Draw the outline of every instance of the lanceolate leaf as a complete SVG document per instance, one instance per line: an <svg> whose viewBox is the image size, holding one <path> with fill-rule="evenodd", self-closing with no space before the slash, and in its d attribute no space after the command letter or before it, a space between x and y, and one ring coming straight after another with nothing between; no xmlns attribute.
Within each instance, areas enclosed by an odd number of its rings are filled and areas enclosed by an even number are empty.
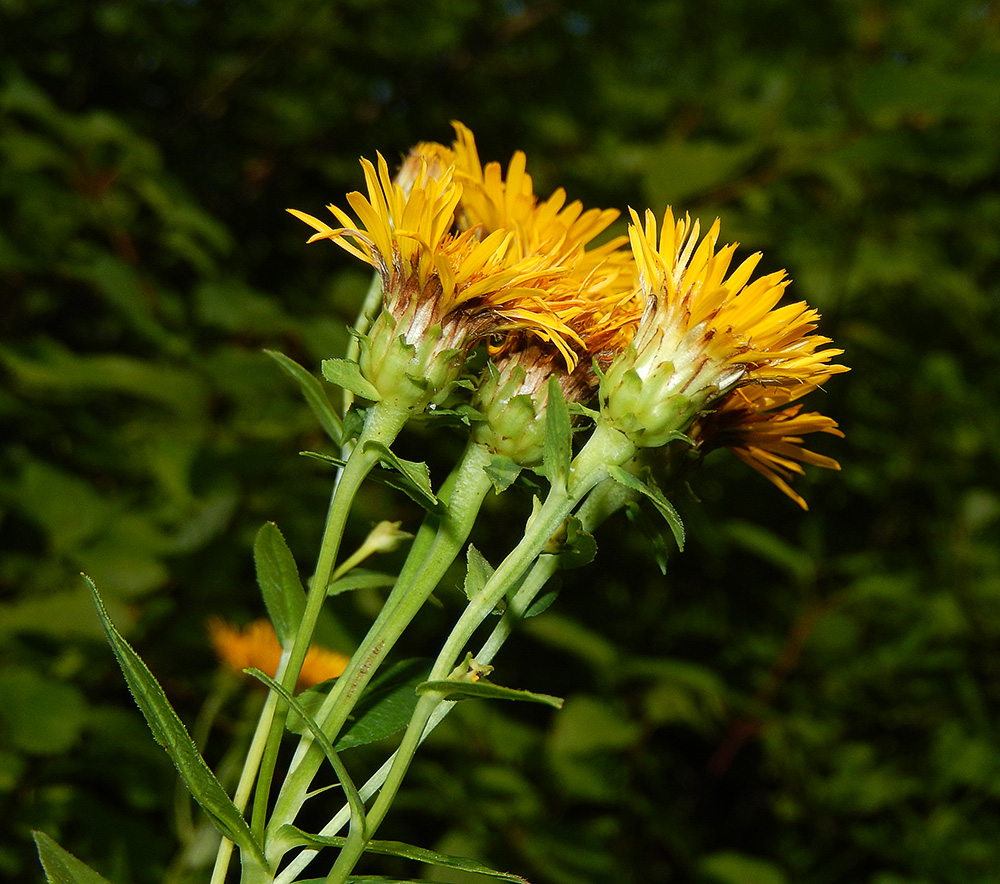
<svg viewBox="0 0 1000 884"><path fill-rule="evenodd" d="M278 351L264 350L268 355L276 361L287 374L297 381L308 404L325 431L337 445L341 445L343 440L343 423L331 404L324 388L314 375L298 363Z"/></svg>
<svg viewBox="0 0 1000 884"><path fill-rule="evenodd" d="M254 545L254 558L258 583L271 620L281 645L285 647L294 637L304 609L306 597L294 559L280 531L274 523L268 522L263 525L257 534Z"/></svg>
<svg viewBox="0 0 1000 884"><path fill-rule="evenodd" d="M409 659L397 663L374 679L355 707L353 720L343 732L334 747L338 751L371 743L402 731L409 723L418 700L415 687L426 678L429 667L428 661L421 659Z"/></svg>
<svg viewBox="0 0 1000 884"><path fill-rule="evenodd" d="M515 481L522 470L510 457L502 455L494 455L484 469L491 481L497 494L503 493Z"/></svg>
<svg viewBox="0 0 1000 884"><path fill-rule="evenodd" d="M530 884L523 877L493 869L474 859L444 854L401 842L392 841L373 840L368 842L366 850L371 853L396 856L421 862L488 876L518 884ZM342 836L326 836L312 835L290 825L281 827L277 834L279 838L297 846L320 848L328 846L341 848L348 840ZM367 879L358 877L359 882Z"/></svg>
<svg viewBox="0 0 1000 884"><path fill-rule="evenodd" d="M657 508L667 521L679 549L683 551L685 539L685 533L682 521L676 510L659 489L644 482L632 474L617 466L610 466L609 475L619 483L646 496Z"/></svg>
<svg viewBox="0 0 1000 884"><path fill-rule="evenodd" d="M358 363L352 360L340 358L329 358L322 361L322 372L326 380L365 399L372 401L378 401L381 397L376 388L366 379L362 375Z"/></svg>
<svg viewBox="0 0 1000 884"><path fill-rule="evenodd" d="M242 849L250 852L260 864L266 867L267 863L246 822L218 780L206 764L183 724L173 709L161 687L141 659L118 632L109 618L95 586L90 579L86 578L101 620L130 690L156 739L166 750L192 795L205 811L219 830Z"/></svg>
<svg viewBox="0 0 1000 884"><path fill-rule="evenodd" d="M428 471L426 481L426 488L417 487L407 474L383 469L376 469L371 472L369 477L388 486L404 492L425 509L436 514L443 511L443 506L432 493L427 493L430 487ZM345 466L345 461L339 458L318 452L304 451L300 455L341 467ZM398 459L390 451L389 455L401 464L408 465L418 468L423 467L426 471L426 465ZM386 451L390 450L382 446L378 446ZM421 471L417 470L418 476Z"/></svg>
<svg viewBox="0 0 1000 884"><path fill-rule="evenodd" d="M561 568L570 569L587 565L596 557L597 545L593 536L583 528L582 524L578 518L571 516L566 520L566 537L559 555L559 563Z"/></svg>
<svg viewBox="0 0 1000 884"><path fill-rule="evenodd" d="M483 679L475 682L466 682L450 679L423 682L416 687L416 692L420 694L435 692L441 693L445 699L477 698L490 699L517 700L543 704L558 709L562 708L564 700L555 696L499 686Z"/></svg>
<svg viewBox="0 0 1000 884"><path fill-rule="evenodd" d="M440 509L440 505L432 490L429 471L426 463L409 461L399 458L386 446L378 442L370 441L366 443L366 449L376 451L383 463L397 470L407 481L401 488L419 504L429 511L435 512Z"/></svg>
<svg viewBox="0 0 1000 884"><path fill-rule="evenodd" d="M356 568L329 585L327 591L330 596L361 589L375 589L393 586L397 579L395 575L363 569Z"/></svg>
<svg viewBox="0 0 1000 884"><path fill-rule="evenodd" d="M553 486L565 487L568 478L572 452L572 434L569 413L562 391L555 376L550 376L548 384L548 394L545 419L546 423L546 432L543 456L543 461L547 478Z"/></svg>
<svg viewBox="0 0 1000 884"><path fill-rule="evenodd" d="M42 831L34 831L33 835L38 851L39 857L49 884L111 884L106 879L60 846Z"/></svg>
<svg viewBox="0 0 1000 884"><path fill-rule="evenodd" d="M297 713L323 751L334 770L345 793L351 812L351 821L352 831L356 829L364 838L366 823L366 817L364 805L355 785L327 737L314 719L286 689L259 669L252 668L245 671L275 691L288 706Z"/></svg>
<svg viewBox="0 0 1000 884"><path fill-rule="evenodd" d="M464 590L467 597L470 601L480 592L494 572L493 567L471 543L467 551L467 570L464 585Z"/></svg>

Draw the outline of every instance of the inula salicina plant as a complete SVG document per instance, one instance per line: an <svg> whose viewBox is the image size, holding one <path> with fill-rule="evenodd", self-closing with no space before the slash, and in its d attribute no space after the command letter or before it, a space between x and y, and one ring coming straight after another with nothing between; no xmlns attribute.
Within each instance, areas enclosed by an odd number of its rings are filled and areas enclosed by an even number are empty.
<svg viewBox="0 0 1000 884"><path fill-rule="evenodd" d="M210 624L212 641L223 661L256 677L269 688L233 795L209 769L151 672L115 629L92 586L108 637L136 702L219 835L212 884L226 880L237 848L243 883L314 881L321 867L329 884L390 879L351 876L364 852L390 854L515 881L524 879L463 859L376 837L422 741L456 704L468 697L561 705L561 699L493 678L493 660L520 620L541 612L553 599L545 586L559 569L587 563L597 551L593 533L610 515L644 501L663 514L664 532L683 548L684 528L665 491L708 450L728 448L804 508L790 481L808 464L837 470L837 462L804 448L804 436L819 432L841 435L833 419L803 409L800 399L846 368L832 361L841 353L816 331L818 313L803 303L782 301L788 282L783 272L755 276L759 253L733 267L736 245L721 245L718 221L703 234L698 220L631 211L628 236L593 245L619 214L570 203L561 189L547 199L537 198L521 152L507 166L480 162L472 132L457 122L454 145L419 144L393 176L384 158L362 162L367 193L353 192L327 221L289 210L316 231L310 241L330 242L374 268L373 284L355 327L350 352L322 363L325 385L282 353L270 355L297 381L337 454L315 453L338 468L317 562L306 584L277 526L264 525L255 544L257 575L269 618L241 631L220 621ZM370 687L398 640L457 558L465 554L467 604L413 688L373 694ZM350 659L310 646L323 608L363 581L354 569L370 555L409 543L409 553L368 633ZM341 542L359 487L376 472L424 506L427 517L412 536L388 521L378 524L358 551L342 556ZM493 564L467 542L487 494L522 494L521 473L536 474L530 518L507 542L507 556ZM398 458L392 444L410 419L461 429L467 441L450 474L435 485L425 464ZM37 837L49 881L87 884L104 880L42 834ZM347 749L397 735L396 749L366 782L355 782ZM296 824L307 801L330 820L316 833ZM324 765L332 768L340 788L314 790L314 779ZM296 743L288 765L277 764L283 741Z"/></svg>

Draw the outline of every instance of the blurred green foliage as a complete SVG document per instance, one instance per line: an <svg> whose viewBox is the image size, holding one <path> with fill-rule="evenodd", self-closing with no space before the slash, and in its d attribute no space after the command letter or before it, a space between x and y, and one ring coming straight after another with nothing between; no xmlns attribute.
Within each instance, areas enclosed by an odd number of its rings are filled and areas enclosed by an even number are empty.
<svg viewBox="0 0 1000 884"><path fill-rule="evenodd" d="M298 451L324 447L322 431L263 347L279 349L311 367L342 351L367 275L334 249L303 245L308 231L282 213L286 205L317 213L362 183L356 157L381 150L392 163L416 140L449 140L452 117L473 127L485 159L525 149L540 193L562 186L589 205L680 210L723 219L723 237L765 252L764 270L786 268L854 369L811 403L839 420L848 438L817 443L845 467L799 483L812 507L807 515L726 454L713 456L678 502L691 540L661 577L642 538L614 522L599 533L597 561L569 575L559 601L515 638L498 661L500 682L568 697L563 712L466 702L429 742L385 835L476 856L550 884L693 882L697 884L961 884L991 880L1000 865L1000 316L997 281L1000 252L1000 9L987 2L829 0L805 6L762 0L645 3L355 0L278 2L0 0L0 416L6 441L0 454L0 819L0 879L41 880L28 830L39 827L118 884L161 882L176 850L173 772L131 704L78 574L86 570L189 724L216 678L203 624L212 613L245 620L263 613L252 571L252 538L263 521L276 520L304 569L316 546L331 475ZM425 653L461 603L460 575L440 592L443 609L428 609L404 653ZM348 650L372 614L373 593L345 595L328 638ZM418 519L409 500L373 485L353 529L358 540L375 518ZM208 756L240 732L241 707L230 702ZM490 526L523 517L525 502L495 501ZM492 560L507 542L485 528L474 542ZM428 456L419 431L401 441L411 456ZM439 478L448 458L434 454L431 472Z"/></svg>

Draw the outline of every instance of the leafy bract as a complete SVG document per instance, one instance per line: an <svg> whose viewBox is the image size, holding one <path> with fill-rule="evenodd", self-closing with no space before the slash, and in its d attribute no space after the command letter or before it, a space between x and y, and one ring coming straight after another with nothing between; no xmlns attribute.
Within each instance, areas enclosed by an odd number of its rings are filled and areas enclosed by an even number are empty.
<svg viewBox="0 0 1000 884"><path fill-rule="evenodd" d="M377 446L390 454L384 459L395 467L397 462L408 472L380 469L372 470L368 477L403 492L425 509L436 514L442 512L443 506L430 489L429 472L425 464L407 461L397 458L386 447L373 442L367 444ZM335 465L342 468L346 463L343 459L319 452L301 451L300 455ZM417 481L412 480L411 475L415 477Z"/></svg>
<svg viewBox="0 0 1000 884"><path fill-rule="evenodd" d="M467 569L464 584L464 590L467 597L470 601L476 597L494 573L494 569L476 548L470 543L467 552Z"/></svg>
<svg viewBox="0 0 1000 884"><path fill-rule="evenodd" d="M341 388L369 401L379 401L381 397L378 391L361 373L358 363L353 360L335 357L322 360L322 372L325 379Z"/></svg>
<svg viewBox="0 0 1000 884"><path fill-rule="evenodd" d="M568 480L570 463L572 456L572 433L569 412L558 380L554 375L549 377L548 394L545 419L546 427L543 460L546 476L553 487L565 488Z"/></svg>
<svg viewBox="0 0 1000 884"><path fill-rule="evenodd" d="M503 493L516 480L521 471L521 467L516 464L510 457L503 455L494 455L488 464L483 468L492 483L497 494Z"/></svg>

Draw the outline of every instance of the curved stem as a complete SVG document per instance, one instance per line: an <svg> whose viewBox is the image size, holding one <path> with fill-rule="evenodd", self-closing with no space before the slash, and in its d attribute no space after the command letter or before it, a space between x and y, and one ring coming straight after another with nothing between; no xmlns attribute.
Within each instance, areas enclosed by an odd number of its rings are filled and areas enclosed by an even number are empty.
<svg viewBox="0 0 1000 884"><path fill-rule="evenodd" d="M306 600L304 612L290 650L283 655L276 674L277 681L290 692L294 689L324 602L349 512L355 495L363 480L378 461L378 451L367 450L364 442L373 441L389 446L407 420L408 413L386 408L376 403L369 411L358 444L338 478L329 508L316 569ZM263 834L270 786L287 712L284 706L278 704L276 695L271 691L261 713L234 797L237 808L243 810L257 781L252 820L253 830L259 839ZM219 846L211 884L220 884L225 878L233 849L232 841L224 838Z"/></svg>
<svg viewBox="0 0 1000 884"><path fill-rule="evenodd" d="M490 453L484 446L470 443L442 490L441 497L447 500L447 509L443 516L425 521L398 580L366 637L316 715L324 730L334 741L362 692L402 633L426 601L464 545L491 483L483 468L489 461ZM277 800L270 824L275 829L294 820L307 797L310 783L323 762L323 755L306 735L301 741Z"/></svg>
<svg viewBox="0 0 1000 884"><path fill-rule="evenodd" d="M536 562L507 606L504 614L474 658L481 663L490 663L546 584L560 567L560 557L556 555L542 555ZM636 497L637 493L607 478L588 495L576 512L584 530L590 532ZM295 857L275 880L275 884L291 884L320 851L306 847ZM369 779L359 791L365 802L383 786L398 754L394 753ZM443 701L431 714L421 736L421 743L449 713L456 701ZM322 836L336 835L350 820L350 809L346 805L319 831Z"/></svg>
<svg viewBox="0 0 1000 884"><path fill-rule="evenodd" d="M574 460L566 488L552 487L543 505L531 518L522 540L504 560L462 614L445 643L428 677L429 681L446 679L451 673L457 658L477 628L509 590L527 573L557 529L589 492L606 478L609 465L626 463L635 453L635 448L623 434L609 426L599 423L587 443ZM444 698L442 694L428 693L421 697L405 732L385 782L367 818L367 833L370 839L383 819L394 799L417 748L424 737L429 719ZM363 846L351 852L345 846L327 878L328 884L343 884L364 851Z"/></svg>

